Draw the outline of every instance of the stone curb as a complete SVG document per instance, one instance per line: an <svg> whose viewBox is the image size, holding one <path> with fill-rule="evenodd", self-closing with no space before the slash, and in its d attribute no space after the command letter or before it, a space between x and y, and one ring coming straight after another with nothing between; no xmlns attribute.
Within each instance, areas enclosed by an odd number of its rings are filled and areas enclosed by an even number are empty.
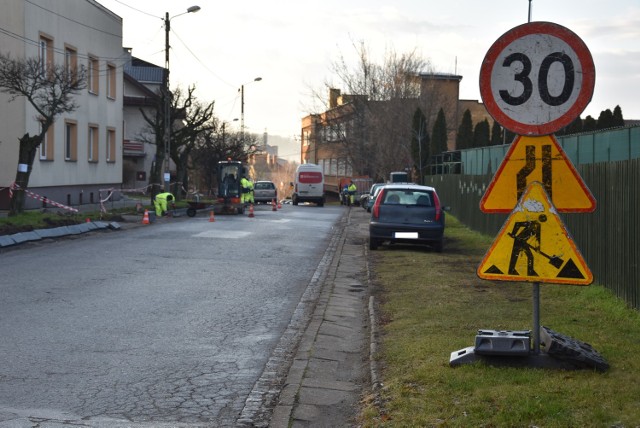
<svg viewBox="0 0 640 428"><path fill-rule="evenodd" d="M67 226L63 226L55 228L43 229L39 229L28 232L22 232L10 235L4 235L0 236L0 248L5 248L10 247L28 242L38 241L49 238L54 238L71 235L78 235L97 230L106 229L118 230L122 228L118 222L108 222L96 221Z"/></svg>

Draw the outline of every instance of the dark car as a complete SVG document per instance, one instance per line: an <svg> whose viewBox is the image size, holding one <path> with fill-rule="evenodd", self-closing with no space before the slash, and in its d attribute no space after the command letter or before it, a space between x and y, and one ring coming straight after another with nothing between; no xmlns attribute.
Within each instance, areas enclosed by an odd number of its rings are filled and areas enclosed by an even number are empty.
<svg viewBox="0 0 640 428"><path fill-rule="evenodd" d="M448 208L441 206L436 190L432 187L406 183L385 185L380 191L371 210L372 214L369 227L369 244L371 250L375 250L385 242L396 243L405 243L431 246L438 252L442 252L445 223L445 212Z"/></svg>
<svg viewBox="0 0 640 428"><path fill-rule="evenodd" d="M256 181L254 185L254 201L256 204L261 203L270 203L275 200L277 203L277 191L276 187L273 182L269 181Z"/></svg>
<svg viewBox="0 0 640 428"><path fill-rule="evenodd" d="M371 212L371 208L380 189L386 184L384 183L374 183L371 187L368 193L362 195L361 200L361 206L369 212Z"/></svg>

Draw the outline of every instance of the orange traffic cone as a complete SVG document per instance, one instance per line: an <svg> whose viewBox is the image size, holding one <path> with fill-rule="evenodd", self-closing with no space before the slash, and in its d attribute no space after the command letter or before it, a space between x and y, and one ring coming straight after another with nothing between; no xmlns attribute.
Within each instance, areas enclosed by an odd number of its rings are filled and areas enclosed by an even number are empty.
<svg viewBox="0 0 640 428"><path fill-rule="evenodd" d="M277 207L275 201L275 199L272 199L272 211L277 211Z"/></svg>
<svg viewBox="0 0 640 428"><path fill-rule="evenodd" d="M210 211L209 222L215 222L214 213L214 211L212 210Z"/></svg>
<svg viewBox="0 0 640 428"><path fill-rule="evenodd" d="M248 218L249 217L251 218L254 217L254 208L253 204L251 204L249 210Z"/></svg>
<svg viewBox="0 0 640 428"><path fill-rule="evenodd" d="M145 209L143 217L142 224L150 224L149 215L149 214L147 209Z"/></svg>

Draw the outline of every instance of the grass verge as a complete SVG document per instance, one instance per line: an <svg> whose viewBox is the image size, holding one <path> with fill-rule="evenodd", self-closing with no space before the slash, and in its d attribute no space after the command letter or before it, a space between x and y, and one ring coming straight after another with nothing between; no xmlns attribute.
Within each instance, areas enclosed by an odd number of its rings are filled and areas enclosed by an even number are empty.
<svg viewBox="0 0 640 428"><path fill-rule="evenodd" d="M477 329L512 330L532 330L532 285L527 283L494 282L481 280L476 276L476 268L494 239L471 231L462 225L452 216L448 216L444 253L399 246L384 246L372 253L372 271L375 297L380 304L380 351L377 355L383 386L376 394L365 398L359 423L363 426L425 427L437 426L458 427L480 426L487 427L640 427L640 315L599 285L581 286L540 284L540 323L558 332L591 344L612 366L605 374L588 370L567 371L543 369L494 367L481 363L449 367L450 352L474 345Z"/></svg>

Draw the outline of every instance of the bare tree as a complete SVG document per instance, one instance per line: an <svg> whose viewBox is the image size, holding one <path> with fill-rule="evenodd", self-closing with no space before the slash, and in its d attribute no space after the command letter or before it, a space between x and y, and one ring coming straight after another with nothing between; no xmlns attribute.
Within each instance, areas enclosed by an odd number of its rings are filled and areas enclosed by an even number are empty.
<svg viewBox="0 0 640 428"><path fill-rule="evenodd" d="M178 87L170 96L170 151L169 155L176 165L176 179L186 187L188 186L188 166L189 158L196 145L199 136L215 127L213 113L214 103L204 104L200 103L194 95L195 85L187 89L186 94ZM158 105L153 116L141 109L139 109L148 127L148 134L154 136L153 140L148 142L156 146L155 161L152 165L150 173L150 182L156 184L151 190L152 196L156 194L160 187L162 173L165 160L164 136L165 132L165 120L164 105L165 95L163 91L158 98ZM180 192L174 189L175 196L180 198Z"/></svg>
<svg viewBox="0 0 640 428"><path fill-rule="evenodd" d="M251 134L244 133L244 137L240 132L234 132L228 133L224 122L221 123L218 119L212 118L213 127L207 130L200 135L192 152L192 160L191 169L196 177L196 185L206 189L209 196L212 196L217 188L216 173L218 162L227 159L246 161L251 154L253 154L257 145L257 137Z"/></svg>
<svg viewBox="0 0 640 428"><path fill-rule="evenodd" d="M421 74L430 71L429 62L421 57L415 50L401 54L389 49L385 52L382 63L373 62L369 50L363 42L352 44L358 58L355 67L342 55L332 64L330 69L339 81L339 86L326 81L324 90L339 87L344 91L342 116L337 117L331 125L330 109L326 108L327 126L335 127L331 134L340 136L341 149L340 154L345 156L352 167L355 174L368 175L375 178L386 177L391 171L413 166L411 147L413 115L417 108L421 108L428 120L434 107L429 106L437 100L435 96L424 97L425 90ZM346 111L346 106L351 106L352 112ZM343 116L344 124L340 124L339 118ZM321 99L316 91L314 98Z"/></svg>
<svg viewBox="0 0 640 428"><path fill-rule="evenodd" d="M190 87L183 98L181 90L176 90L175 95L176 103L176 107L181 105L181 100L184 98L179 116L182 120L182 126L172 131L171 157L174 161L176 165L176 180L184 189L188 189L189 185L189 166L193 152L202 136L206 132L215 129L214 114L213 116L214 102L206 105L199 102L193 95L195 87ZM182 193L177 190L174 192L178 198Z"/></svg>
<svg viewBox="0 0 640 428"><path fill-rule="evenodd" d="M59 115L73 111L78 108L74 95L86 88L86 76L83 69L70 69L62 65L45 63L39 58L13 59L8 55L0 54L0 91L10 95L10 102L20 97L25 97L37 112L34 119L40 123L40 130L38 134L32 135L28 133L19 138L19 155L15 183L17 187L14 191L11 199L9 215L13 216L24 211L24 191L28 186L36 153L48 130Z"/></svg>

